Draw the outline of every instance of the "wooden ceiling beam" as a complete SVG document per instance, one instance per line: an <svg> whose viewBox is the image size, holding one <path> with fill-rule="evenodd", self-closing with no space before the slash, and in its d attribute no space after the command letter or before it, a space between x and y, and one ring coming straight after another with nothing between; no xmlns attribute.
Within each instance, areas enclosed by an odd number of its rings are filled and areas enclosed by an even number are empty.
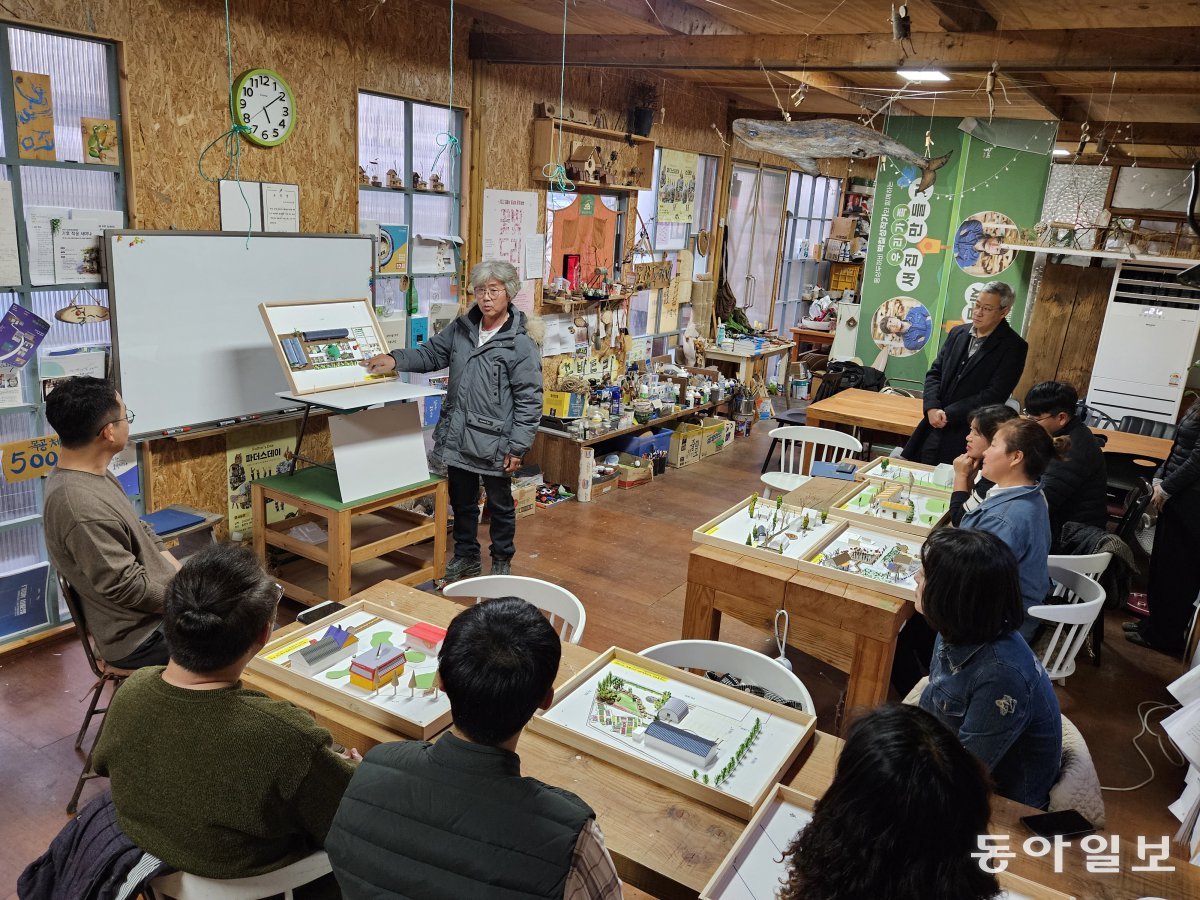
<svg viewBox="0 0 1200 900"><path fill-rule="evenodd" d="M671 34L700 35L739 34L739 30L698 7L681 0L591 0L595 3L621 15L637 19L656 26Z"/></svg>
<svg viewBox="0 0 1200 900"><path fill-rule="evenodd" d="M863 91L858 85L836 74L827 72L795 71L783 71L782 75L843 100L853 103L868 113L876 113L885 107L897 115L916 115L912 108L897 100L889 102L890 98L875 93Z"/></svg>
<svg viewBox="0 0 1200 900"><path fill-rule="evenodd" d="M568 66L652 69L755 69L761 65L770 70L856 71L939 68L955 71L987 71L998 59L1004 71L1200 71L1200 27L1160 28L1093 29L1002 31L975 34L914 33L909 55L887 34L815 34L801 41L790 35L677 35L658 37L611 35L601 41L585 36L568 36L566 58ZM558 65L562 51L560 36L475 33L471 35L470 54L473 59L516 64Z"/></svg>
<svg viewBox="0 0 1200 900"><path fill-rule="evenodd" d="M1200 123L1115 123L1092 121L1088 123L1091 142L1098 141L1103 135L1114 145L1136 148L1140 144L1152 145L1200 146ZM1080 136L1082 123L1063 121L1059 126L1057 141L1065 143L1077 142Z"/></svg>
<svg viewBox="0 0 1200 900"><path fill-rule="evenodd" d="M997 21L979 0L928 0L939 14L939 24L946 32L994 32L997 27Z"/></svg>

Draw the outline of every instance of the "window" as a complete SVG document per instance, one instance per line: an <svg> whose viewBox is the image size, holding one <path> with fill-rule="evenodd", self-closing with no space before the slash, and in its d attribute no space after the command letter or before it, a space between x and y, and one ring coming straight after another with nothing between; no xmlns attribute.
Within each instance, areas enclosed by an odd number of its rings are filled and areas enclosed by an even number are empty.
<svg viewBox="0 0 1200 900"><path fill-rule="evenodd" d="M832 220L838 213L837 205L841 194L841 179L791 172L789 176L787 208L787 226L779 289L773 321L780 334L786 336L789 328L798 325L801 317L807 313L807 305L800 300L810 285L828 285L829 263L816 255L821 253L830 230Z"/></svg>
<svg viewBox="0 0 1200 900"><path fill-rule="evenodd" d="M358 113L358 164L372 184L359 186L359 221L393 225L409 225L410 252L416 233L460 235L460 208L462 184L462 157L448 145L446 134L462 140L463 116L461 111L360 91ZM451 276L411 275L411 285L415 294L417 315L429 316L430 304L458 301L458 287ZM407 278L380 275L375 281L375 303L382 316L385 333L391 318L406 317ZM414 172L430 185L435 173L445 185L444 191L416 190L413 178ZM389 188L389 170L404 186L399 189Z"/></svg>
<svg viewBox="0 0 1200 900"><path fill-rule="evenodd" d="M6 285L0 293L0 316L14 302L34 312L51 326L38 354L70 348L111 349L109 321L77 325L55 319L55 313L73 302L108 306L108 293L103 284L41 284L33 286L28 239L28 221L35 207L61 207L77 210L125 211L125 182L121 142L116 141L116 165L85 164L81 118L88 117L121 122L115 47L108 42L0 25L0 127L3 155L0 161L0 179L11 184L21 276L19 284ZM0 577L48 562L42 529L43 489L41 479L12 483L0 481ZM13 104L13 70L49 76L53 122L54 160L32 160L19 158ZM40 387L39 358L33 358L21 372L21 393L17 405L0 406L0 444L49 434ZM35 573L47 575L43 602L29 605L24 615L12 616L13 606L0 607L0 644L54 627L69 618L46 567Z"/></svg>
<svg viewBox="0 0 1200 900"><path fill-rule="evenodd" d="M636 241L643 237L655 252L652 256L644 253L634 255L635 264L665 259L677 262L679 249L693 249L693 276L710 272L714 255L718 251L718 241L712 241L708 256L702 256L694 251L692 237L701 230L712 231L720 159L714 156L700 155L697 166L694 217L691 223L659 223L657 219L659 179L661 150L655 150L652 190L638 193L637 209L640 220L634 222ZM678 345L680 335L690 321L691 304L680 304L677 317L662 310L663 290L642 291L631 299L629 333L636 337L651 337L650 355L662 355Z"/></svg>

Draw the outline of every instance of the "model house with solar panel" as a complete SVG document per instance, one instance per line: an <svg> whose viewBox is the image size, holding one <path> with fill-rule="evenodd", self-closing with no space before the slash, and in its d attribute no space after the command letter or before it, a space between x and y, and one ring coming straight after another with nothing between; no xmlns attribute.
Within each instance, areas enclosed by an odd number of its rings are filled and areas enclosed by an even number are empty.
<svg viewBox="0 0 1200 900"><path fill-rule="evenodd" d="M717 759L717 743L663 721L653 721L646 729L644 736L645 745L649 748L660 750L698 768L707 768Z"/></svg>
<svg viewBox="0 0 1200 900"><path fill-rule="evenodd" d="M355 657L350 667L350 683L355 686L373 692L393 681L404 671L406 659L403 649L384 643L367 650Z"/></svg>
<svg viewBox="0 0 1200 900"><path fill-rule="evenodd" d="M321 638L289 656L289 662L292 670L304 675L311 676L323 671L352 656L358 648L358 638L348 631L334 625L329 627Z"/></svg>

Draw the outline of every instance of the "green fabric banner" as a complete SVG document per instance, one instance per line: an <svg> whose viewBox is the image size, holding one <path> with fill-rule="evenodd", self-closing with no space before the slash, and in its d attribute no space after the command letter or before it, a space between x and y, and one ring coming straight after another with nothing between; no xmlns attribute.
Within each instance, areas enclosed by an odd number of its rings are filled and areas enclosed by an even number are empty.
<svg viewBox="0 0 1200 900"><path fill-rule="evenodd" d="M1005 131L1010 138L1021 132L1025 136L1019 150L992 145L960 130L958 118L892 117L885 133L918 151L926 146L926 131L933 142L927 150L932 158L953 151L951 159L937 173L937 182L924 193L917 191L921 173L917 167L882 159L875 188L870 241L865 266L857 354L868 365L886 349L888 378L910 387L919 387L947 332L969 319L975 298L986 283L997 279L1010 284L1018 295L1008 322L1021 330L1033 254L1008 249L1007 242L1016 241L1019 228L1032 228L1040 217L1052 156L1031 151L1053 140L1057 122L1008 120Z"/></svg>

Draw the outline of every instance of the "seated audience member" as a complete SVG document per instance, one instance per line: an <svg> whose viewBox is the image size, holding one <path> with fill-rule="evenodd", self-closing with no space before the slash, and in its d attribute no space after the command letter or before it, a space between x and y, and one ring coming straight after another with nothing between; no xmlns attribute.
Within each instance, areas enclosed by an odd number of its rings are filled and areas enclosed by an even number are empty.
<svg viewBox="0 0 1200 900"><path fill-rule="evenodd" d="M1126 638L1131 642L1177 656L1185 650L1185 639L1193 614L1195 601L1200 591L1200 572L1193 555L1200 546L1200 401L1195 401L1180 422L1170 453L1154 477L1154 492L1151 502L1158 515L1150 563L1148 589L1149 617L1141 622L1125 623Z"/></svg>
<svg viewBox="0 0 1200 900"><path fill-rule="evenodd" d="M1050 790L1058 778L1062 749L1061 711L1048 674L1026 641L1015 631L1024 616L1017 562L1011 550L996 535L970 529L942 529L930 535L922 549L923 568L917 577L916 606L937 633L929 680L919 704L945 724L991 773L998 795L1045 810Z"/></svg>
<svg viewBox="0 0 1200 900"><path fill-rule="evenodd" d="M320 849L353 770L351 760L332 751L330 734L299 708L241 686L240 677L245 666L270 638L281 591L249 550L224 543L206 549L187 560L168 591L164 627L172 658L166 667L146 667L131 675L113 697L95 756L96 771L110 778L119 826L138 846L177 869L207 878L230 879L274 871ZM338 896L333 877L309 886L305 896Z"/></svg>
<svg viewBox="0 0 1200 900"><path fill-rule="evenodd" d="M542 897L575 900L621 897L621 886L591 808L574 794L521 775L516 746L523 728L538 708L549 708L561 654L559 639L545 617L525 600L509 597L485 601L461 612L451 621L439 657L439 678L450 703L454 726L435 742L405 741L378 745L369 752L353 778L329 834L326 848L345 899L352 900L411 897L435 900Z"/></svg>
<svg viewBox="0 0 1200 900"><path fill-rule="evenodd" d="M1025 416L1037 422L1051 437L1066 436L1070 441L1069 451L1064 459L1050 463L1041 480L1041 486L1049 508L1053 546L1057 547L1064 523L1073 522L1104 529L1107 523L1107 474L1103 452L1093 432L1075 413L1078 405L1078 394L1068 383L1051 381L1037 384L1030 389L1025 398Z"/></svg>
<svg viewBox="0 0 1200 900"><path fill-rule="evenodd" d="M998 896L1000 889L995 875L982 869L971 853L978 849L977 835L987 834L990 814L990 788L983 768L933 716L918 707L886 704L853 722L838 760L834 780L815 807L814 816L786 850L788 877L778 896L783 900L843 900L847 898L886 898L890 900L924 900L935 897L976 900Z"/></svg>
<svg viewBox="0 0 1200 900"><path fill-rule="evenodd" d="M955 478L950 504L950 521L952 525L959 525L963 516L977 508L983 502L993 483L983 476L981 469L983 455L989 446L998 426L1017 417L1018 413L1006 404L994 404L975 410L971 416L971 423L966 442L966 451L954 460Z"/></svg>
<svg viewBox="0 0 1200 900"><path fill-rule="evenodd" d="M59 384L46 401L46 418L62 442L57 465L45 482L44 534L51 562L79 595L86 621L100 657L111 666L127 669L168 663L167 647L161 630L164 595L179 566L148 525L139 519L122 487L107 469L114 456L127 446L133 416L109 381L90 377L76 377Z"/></svg>
<svg viewBox="0 0 1200 900"><path fill-rule="evenodd" d="M1019 567L1022 605L1025 610L1044 602L1050 587L1048 564L1051 541L1048 507L1038 483L1051 460L1062 455L1070 444L1066 437L1051 438L1037 423L1027 419L1014 419L999 426L983 457L981 469L983 476L994 483L983 503L960 520L961 527L988 531L1000 538L1016 556ZM1028 617L1017 625L1023 637L1031 641L1039 626L1038 620Z"/></svg>

